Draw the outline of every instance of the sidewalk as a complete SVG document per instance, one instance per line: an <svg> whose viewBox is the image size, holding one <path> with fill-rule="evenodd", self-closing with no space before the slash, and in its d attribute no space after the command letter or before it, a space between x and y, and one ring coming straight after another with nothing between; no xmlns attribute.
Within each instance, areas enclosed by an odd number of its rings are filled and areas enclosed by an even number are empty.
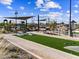
<svg viewBox="0 0 79 59"><path fill-rule="evenodd" d="M32 54L36 56L40 59L79 59L79 57L65 52L63 52L59 50L45 46L31 41L25 40L21 38L14 36L10 35L6 35L3 37L13 44L26 51L27 52L28 51Z"/></svg>

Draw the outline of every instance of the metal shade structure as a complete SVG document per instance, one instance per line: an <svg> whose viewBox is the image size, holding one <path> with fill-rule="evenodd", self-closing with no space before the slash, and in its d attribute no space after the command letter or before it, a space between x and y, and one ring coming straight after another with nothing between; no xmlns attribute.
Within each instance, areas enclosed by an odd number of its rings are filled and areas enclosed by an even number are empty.
<svg viewBox="0 0 79 59"><path fill-rule="evenodd" d="M22 16L20 17L4 17L2 18L10 19L21 20L25 20L26 22L26 29L27 27L27 21L29 18L33 18L35 16ZM17 24L17 22L15 23ZM18 25L16 25L16 26L17 26Z"/></svg>
<svg viewBox="0 0 79 59"><path fill-rule="evenodd" d="M42 21L46 21L46 19L41 19L43 20L39 20Z"/></svg>
<svg viewBox="0 0 79 59"><path fill-rule="evenodd" d="M22 20L26 20L35 16L22 16L20 17L5 17L3 18L11 19L15 19Z"/></svg>

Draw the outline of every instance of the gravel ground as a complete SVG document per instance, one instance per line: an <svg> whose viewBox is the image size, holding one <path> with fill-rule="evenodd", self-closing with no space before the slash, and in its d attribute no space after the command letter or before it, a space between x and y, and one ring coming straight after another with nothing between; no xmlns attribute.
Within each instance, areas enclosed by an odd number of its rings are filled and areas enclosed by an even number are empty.
<svg viewBox="0 0 79 59"><path fill-rule="evenodd" d="M2 38L0 38L0 59L35 59L37 58L34 58L34 57L23 50L15 46L6 40ZM33 58L31 58L31 57L32 57Z"/></svg>

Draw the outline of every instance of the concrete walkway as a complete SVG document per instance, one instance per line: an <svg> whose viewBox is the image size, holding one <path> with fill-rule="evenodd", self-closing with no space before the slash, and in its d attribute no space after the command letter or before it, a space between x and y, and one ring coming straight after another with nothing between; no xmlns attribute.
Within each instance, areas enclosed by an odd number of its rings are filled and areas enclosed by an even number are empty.
<svg viewBox="0 0 79 59"><path fill-rule="evenodd" d="M26 51L37 57L39 59L79 59L79 57L65 52L63 52L59 50L45 46L31 41L25 40L21 38L15 36L9 35L4 35L5 40L6 39L13 44Z"/></svg>

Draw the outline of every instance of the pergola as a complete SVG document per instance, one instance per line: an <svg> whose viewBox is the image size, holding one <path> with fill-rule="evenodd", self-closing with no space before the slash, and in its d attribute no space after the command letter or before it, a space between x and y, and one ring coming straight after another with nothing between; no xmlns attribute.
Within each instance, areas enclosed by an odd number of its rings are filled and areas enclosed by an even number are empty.
<svg viewBox="0 0 79 59"><path fill-rule="evenodd" d="M25 20L26 22L26 29L27 27L27 20L30 18L36 17L34 16L22 16L20 17L3 17L6 19L15 19L16 21L19 20ZM40 19L39 14L37 20L38 18L37 22L38 20L38 30L39 32L40 25L40 21L45 21L47 19L40 20L39 17ZM16 23L17 25L17 22Z"/></svg>
<svg viewBox="0 0 79 59"><path fill-rule="evenodd" d="M26 29L27 27L27 21L29 18L33 18L35 16L22 16L20 17L5 17L3 18L10 19L15 19L16 21L19 20L25 20L26 22ZM17 22L16 23L17 25Z"/></svg>
<svg viewBox="0 0 79 59"><path fill-rule="evenodd" d="M3 18L12 19L18 19L25 20L33 17L35 16L23 16L19 17L5 17Z"/></svg>

